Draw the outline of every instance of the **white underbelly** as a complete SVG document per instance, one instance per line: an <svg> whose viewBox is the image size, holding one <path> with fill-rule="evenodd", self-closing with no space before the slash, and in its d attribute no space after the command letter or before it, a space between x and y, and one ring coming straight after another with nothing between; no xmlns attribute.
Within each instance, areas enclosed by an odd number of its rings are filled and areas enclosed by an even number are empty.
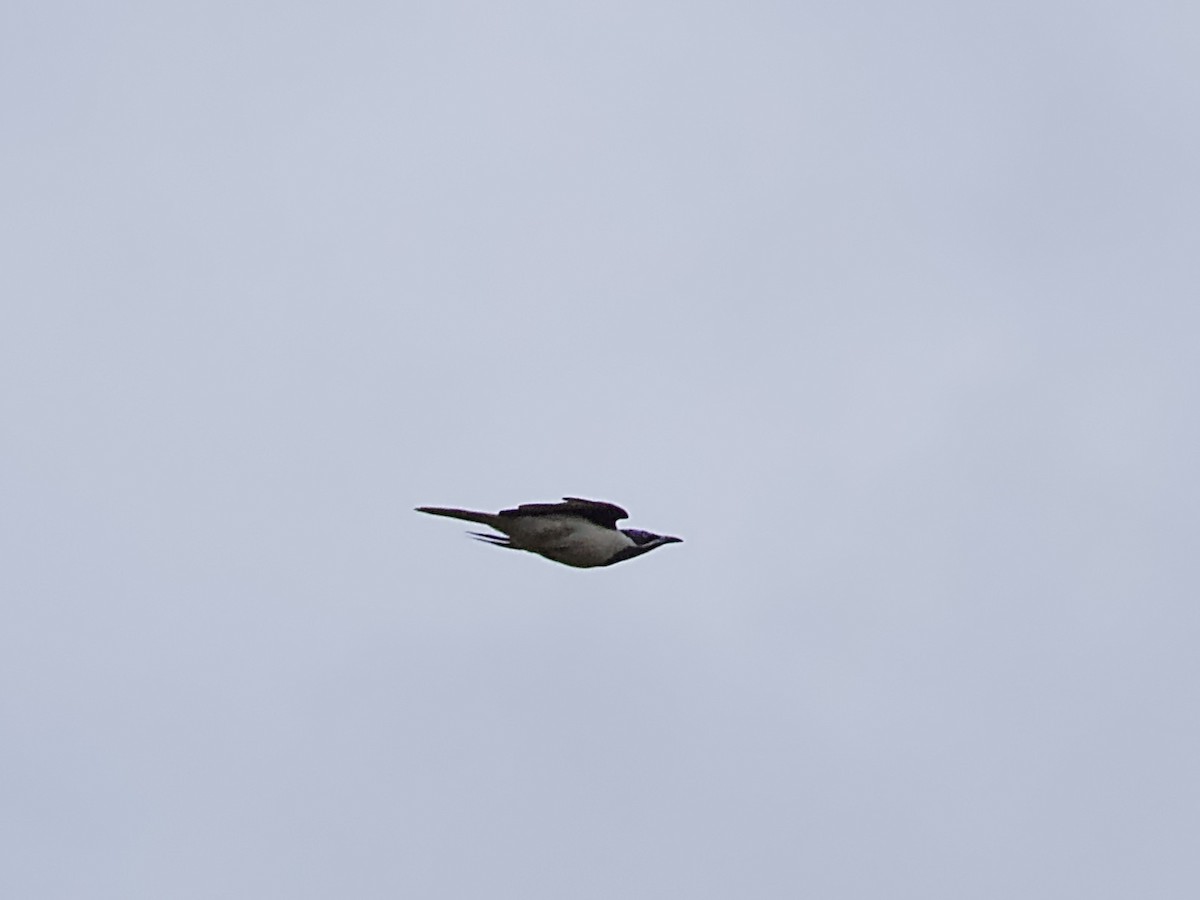
<svg viewBox="0 0 1200 900"><path fill-rule="evenodd" d="M619 531L606 528L576 517L544 516L529 516L504 520L496 526L507 534L515 547L542 555L557 562L576 567L591 567L604 565L618 552L633 545L633 540Z"/></svg>

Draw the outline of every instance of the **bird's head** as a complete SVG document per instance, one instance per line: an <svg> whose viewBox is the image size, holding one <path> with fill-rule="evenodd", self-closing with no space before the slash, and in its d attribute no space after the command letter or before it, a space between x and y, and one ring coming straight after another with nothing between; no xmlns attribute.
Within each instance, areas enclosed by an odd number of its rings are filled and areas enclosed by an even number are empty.
<svg viewBox="0 0 1200 900"><path fill-rule="evenodd" d="M667 544L683 542L681 538L661 535L646 531L634 529L620 529L621 533L633 541L632 545L617 552L603 565L611 565L649 552Z"/></svg>
<svg viewBox="0 0 1200 900"><path fill-rule="evenodd" d="M655 547L671 543L675 543L682 542L682 539L677 537L660 535L647 531L635 529L622 529L622 533L629 537L634 543L640 547L648 545L652 545Z"/></svg>

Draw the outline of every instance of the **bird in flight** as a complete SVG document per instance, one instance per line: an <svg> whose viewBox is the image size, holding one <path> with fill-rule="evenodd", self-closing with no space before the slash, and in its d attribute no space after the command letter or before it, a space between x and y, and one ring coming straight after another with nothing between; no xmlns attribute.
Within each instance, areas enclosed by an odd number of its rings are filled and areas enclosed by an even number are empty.
<svg viewBox="0 0 1200 900"><path fill-rule="evenodd" d="M628 513L620 507L606 502L567 497L564 502L527 504L493 513L438 507L418 507L415 511L487 525L504 535L470 532L473 537L493 545L535 553L553 561L579 568L608 566L646 553L666 544L682 542L681 538L632 529L616 529L616 521L628 518Z"/></svg>

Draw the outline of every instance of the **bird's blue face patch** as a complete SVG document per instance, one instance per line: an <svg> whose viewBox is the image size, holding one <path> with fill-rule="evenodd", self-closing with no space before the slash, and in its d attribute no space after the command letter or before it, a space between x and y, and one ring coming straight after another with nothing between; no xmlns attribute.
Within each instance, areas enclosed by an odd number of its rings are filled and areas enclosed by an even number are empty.
<svg viewBox="0 0 1200 900"><path fill-rule="evenodd" d="M642 545L657 539L659 535L646 531L634 529L622 529L622 532L626 535L638 545Z"/></svg>

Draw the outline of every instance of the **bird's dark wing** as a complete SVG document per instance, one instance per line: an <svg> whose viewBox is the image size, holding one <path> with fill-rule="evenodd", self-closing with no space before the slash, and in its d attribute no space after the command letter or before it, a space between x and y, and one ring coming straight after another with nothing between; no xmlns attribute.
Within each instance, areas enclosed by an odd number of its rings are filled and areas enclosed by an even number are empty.
<svg viewBox="0 0 1200 900"><path fill-rule="evenodd" d="M501 510L499 516L504 517L555 515L571 515L580 517L606 528L615 529L617 521L628 518L628 513L620 507L610 503L571 497L566 497L562 503L549 503L525 504L513 509Z"/></svg>
<svg viewBox="0 0 1200 900"><path fill-rule="evenodd" d="M511 549L518 549L511 544L509 539L505 536L475 532L467 532L477 540L487 543L491 545Z"/></svg>

